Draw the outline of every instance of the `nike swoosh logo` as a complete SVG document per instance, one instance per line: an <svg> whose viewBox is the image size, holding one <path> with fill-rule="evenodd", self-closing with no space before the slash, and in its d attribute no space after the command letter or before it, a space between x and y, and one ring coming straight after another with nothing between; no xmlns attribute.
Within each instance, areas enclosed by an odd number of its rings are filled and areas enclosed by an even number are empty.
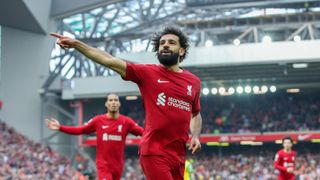
<svg viewBox="0 0 320 180"><path fill-rule="evenodd" d="M110 126L102 126L102 129L105 129L109 127Z"/></svg>
<svg viewBox="0 0 320 180"><path fill-rule="evenodd" d="M310 134L307 134L303 135L298 135L298 140L300 140L301 141L306 139L310 137Z"/></svg>
<svg viewBox="0 0 320 180"><path fill-rule="evenodd" d="M160 79L159 78L157 82L160 83L169 83L171 81L165 81Z"/></svg>

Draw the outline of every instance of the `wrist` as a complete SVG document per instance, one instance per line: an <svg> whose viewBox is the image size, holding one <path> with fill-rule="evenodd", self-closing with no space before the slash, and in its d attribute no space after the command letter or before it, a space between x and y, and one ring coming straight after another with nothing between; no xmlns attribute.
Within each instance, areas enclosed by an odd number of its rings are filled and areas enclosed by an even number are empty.
<svg viewBox="0 0 320 180"><path fill-rule="evenodd" d="M199 139L200 138L200 134L196 134L191 136L193 140L194 139Z"/></svg>
<svg viewBox="0 0 320 180"><path fill-rule="evenodd" d="M73 42L73 47L76 48L82 47L80 46L82 45L81 41L75 39L74 44Z"/></svg>

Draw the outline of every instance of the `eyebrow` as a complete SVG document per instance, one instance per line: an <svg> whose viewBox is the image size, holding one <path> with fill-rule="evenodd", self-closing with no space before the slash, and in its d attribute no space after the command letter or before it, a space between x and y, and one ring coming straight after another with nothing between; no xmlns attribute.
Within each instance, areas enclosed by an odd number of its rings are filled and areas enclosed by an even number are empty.
<svg viewBox="0 0 320 180"><path fill-rule="evenodd" d="M160 42L166 41L173 42L177 42L177 40L173 39L161 39Z"/></svg>

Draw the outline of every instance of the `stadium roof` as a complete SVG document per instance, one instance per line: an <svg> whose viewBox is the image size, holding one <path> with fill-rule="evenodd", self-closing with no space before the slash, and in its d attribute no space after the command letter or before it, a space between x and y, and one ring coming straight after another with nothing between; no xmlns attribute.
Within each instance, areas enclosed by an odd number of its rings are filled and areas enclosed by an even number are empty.
<svg viewBox="0 0 320 180"><path fill-rule="evenodd" d="M215 46L220 45L233 44L236 38L243 43L260 43L266 34L272 37L272 41L292 41L298 35L301 40L316 40L320 38L320 1L316 0L210 0L127 0L115 0L105 1L101 0L87 1L72 1L53 0L51 16L58 20L58 32L80 39L85 42L113 54L128 52L151 51L150 36L157 30L168 25L178 26L188 33L193 46L205 46L208 40ZM299 84L300 80L306 84L319 82L319 66L317 62L310 62L311 69L292 69L292 63L266 63L262 64L221 66L211 67L188 67L191 71L199 75L205 84L216 84L222 82L226 84L237 83L245 81L256 81L279 84ZM52 53L51 65L52 77L47 81L48 85L58 73L67 79L75 77L90 76L107 76L115 74L106 68L96 65L81 56L74 51L65 52L57 51L58 47Z"/></svg>

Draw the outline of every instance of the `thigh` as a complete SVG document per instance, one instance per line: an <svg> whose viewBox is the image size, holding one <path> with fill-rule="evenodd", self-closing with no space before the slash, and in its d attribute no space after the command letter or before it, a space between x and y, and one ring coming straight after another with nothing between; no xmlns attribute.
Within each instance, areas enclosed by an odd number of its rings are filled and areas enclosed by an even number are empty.
<svg viewBox="0 0 320 180"><path fill-rule="evenodd" d="M170 163L162 156L150 156L140 155L140 163L143 171L145 175L147 180L174 180L174 179L171 173Z"/></svg>
<svg viewBox="0 0 320 180"><path fill-rule="evenodd" d="M122 171L120 170L114 170L112 173L112 174L113 179L111 180L120 180L122 175Z"/></svg>
<svg viewBox="0 0 320 180"><path fill-rule="evenodd" d="M184 180L184 173L185 167L185 163L181 163L181 161L179 164L178 160L176 163L175 161L175 165L174 168L172 172L173 179L176 180Z"/></svg>

